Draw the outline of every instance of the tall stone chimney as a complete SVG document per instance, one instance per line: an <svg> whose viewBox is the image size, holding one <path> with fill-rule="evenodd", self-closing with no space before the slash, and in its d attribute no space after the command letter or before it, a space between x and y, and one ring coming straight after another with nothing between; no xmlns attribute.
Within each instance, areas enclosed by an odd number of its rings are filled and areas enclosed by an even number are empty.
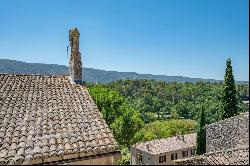
<svg viewBox="0 0 250 166"><path fill-rule="evenodd" d="M82 68L81 55L79 51L79 40L80 34L77 28L73 28L69 30L69 38L71 51L69 63L69 68L70 76L73 82L78 83L76 84L81 84L82 82Z"/></svg>

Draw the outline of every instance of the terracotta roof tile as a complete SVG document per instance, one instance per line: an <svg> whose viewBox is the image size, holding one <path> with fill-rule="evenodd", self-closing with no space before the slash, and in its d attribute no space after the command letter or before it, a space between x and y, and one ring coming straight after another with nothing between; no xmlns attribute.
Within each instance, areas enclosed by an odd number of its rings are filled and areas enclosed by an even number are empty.
<svg viewBox="0 0 250 166"><path fill-rule="evenodd" d="M173 151L186 148L191 148L196 147L196 133L191 133L193 134L180 135L172 137L160 139L157 139L150 141L139 143L133 146L133 147L149 153L156 154L167 153L165 152ZM108 139L107 141L109 141Z"/></svg>
<svg viewBox="0 0 250 166"><path fill-rule="evenodd" d="M34 159L42 159L37 161L46 161L50 157L55 157L50 160L62 159L62 156L68 154L66 158L77 157L79 153L86 155L111 152L117 150L117 144L112 135L93 100L91 98L86 87L72 83L68 76L53 76L31 75L18 75L0 74L0 164L21 164Z"/></svg>
<svg viewBox="0 0 250 166"><path fill-rule="evenodd" d="M240 147L226 150L214 152L206 153L202 155L184 159L175 160L175 163L179 165L249 165L249 147L247 146L243 147Z"/></svg>

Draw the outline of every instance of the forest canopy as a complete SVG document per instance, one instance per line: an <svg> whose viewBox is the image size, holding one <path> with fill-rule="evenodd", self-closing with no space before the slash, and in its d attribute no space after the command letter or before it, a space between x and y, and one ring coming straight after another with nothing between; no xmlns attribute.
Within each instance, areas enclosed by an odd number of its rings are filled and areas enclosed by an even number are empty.
<svg viewBox="0 0 250 166"><path fill-rule="evenodd" d="M179 83L175 82L169 83L163 81L147 80L121 80L105 84L95 83L88 83L87 86L91 96L97 105L112 132L120 147L123 156L119 164L129 164L129 147L138 142L149 141L153 139L157 139L166 138L178 134L184 134L196 132L198 129L197 124L200 118L200 109L203 108L206 116L205 120L205 124L216 122L221 119L222 105L223 83L213 83L205 82L189 83L191 82ZM249 94L248 85L236 85L238 105L237 106L239 112L244 112L248 111L248 106L241 101L248 99Z"/></svg>
<svg viewBox="0 0 250 166"><path fill-rule="evenodd" d="M199 117L199 111L198 111L201 106L204 106L206 115L206 123L212 123L219 120L219 114L221 110L221 102L223 87L223 83L216 83L202 82L192 83L188 82L182 83L172 82L174 83L168 83L163 81L147 80L121 80L106 84L89 84L89 88L97 87L101 87L106 88L119 93L124 99L129 106L140 112L142 119L145 123L149 123L158 120L164 120L173 118L197 120ZM237 98L239 101L238 108L240 112L244 112L248 111L248 107L242 103L242 100L248 98L249 94L248 85L237 85Z"/></svg>

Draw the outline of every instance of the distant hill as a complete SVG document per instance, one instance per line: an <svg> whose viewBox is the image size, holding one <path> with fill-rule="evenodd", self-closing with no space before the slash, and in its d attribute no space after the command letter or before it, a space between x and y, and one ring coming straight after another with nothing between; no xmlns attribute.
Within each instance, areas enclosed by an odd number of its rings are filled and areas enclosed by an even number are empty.
<svg viewBox="0 0 250 166"><path fill-rule="evenodd" d="M83 77L86 82L100 82L105 83L118 80L121 79L144 79L151 80L151 79L164 81L169 82L195 82L199 81L210 82L218 82L222 80L208 79L196 78L192 78L180 76L171 76L161 75L143 74L139 74L135 72L126 72L108 71L90 68L84 68L83 73ZM0 73L4 73L27 74L34 74L57 75L67 75L68 73L68 67L64 65L49 64L33 63L27 63L19 61L13 60L4 59L0 59ZM243 84L249 84L249 82L247 81L239 81L236 83Z"/></svg>

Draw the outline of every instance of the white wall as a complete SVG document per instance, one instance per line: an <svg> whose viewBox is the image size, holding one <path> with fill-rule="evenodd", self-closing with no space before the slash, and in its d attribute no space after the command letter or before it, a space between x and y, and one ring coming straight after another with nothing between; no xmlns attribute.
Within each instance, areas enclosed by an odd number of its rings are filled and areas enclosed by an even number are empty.
<svg viewBox="0 0 250 166"><path fill-rule="evenodd" d="M145 164L156 165L175 165L175 164L171 158L171 154L176 153L177 153L177 159L182 159L182 151L184 151L188 150L188 156L186 158L192 157L191 156L190 148L191 149L195 149L196 147L187 148L175 151L159 154L151 154L147 152L139 150L140 149L134 149L136 148L132 147L130 149L131 154L131 158L130 163L132 165L136 165L140 163L137 158L137 153L141 153L143 154L142 158L142 162ZM159 162L159 157L166 155L166 162L160 163Z"/></svg>

